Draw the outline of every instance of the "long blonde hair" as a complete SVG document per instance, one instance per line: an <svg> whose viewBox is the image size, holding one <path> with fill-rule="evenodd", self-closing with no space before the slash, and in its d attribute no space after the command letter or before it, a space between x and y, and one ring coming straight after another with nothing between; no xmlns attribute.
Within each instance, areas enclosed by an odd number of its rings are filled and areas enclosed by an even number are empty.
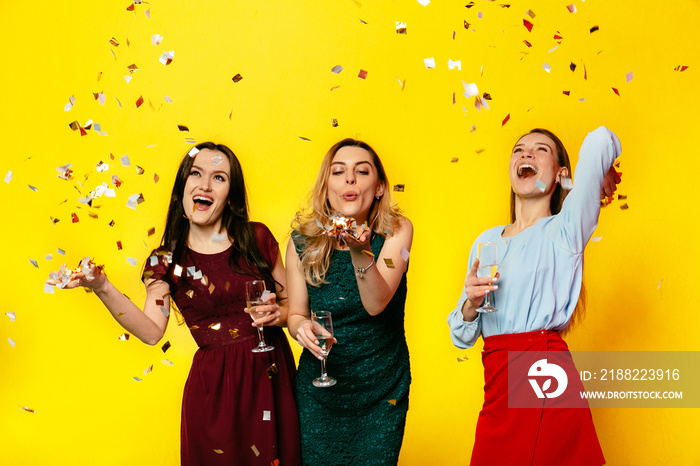
<svg viewBox="0 0 700 466"><path fill-rule="evenodd" d="M367 219L367 225L373 234L378 234L384 236L391 236L399 227L400 220L403 216L402 212L391 200L389 182L379 156L367 143L350 138L346 138L333 145L327 152L323 160L313 188L308 197L308 207L303 208L296 213L291 225L292 229L302 235L296 240L302 242L300 261L306 282L314 287L326 283L325 277L330 264L330 258L335 246L336 241L326 235L323 226L329 222L329 218L334 213L328 200L328 180L331 170L331 165L336 154L341 148L350 146L365 149L372 157L373 163L377 171L378 181L383 187L383 196L373 199Z"/></svg>
<svg viewBox="0 0 700 466"><path fill-rule="evenodd" d="M528 134L538 133L547 136L555 143L557 155L557 162L560 167L566 167L570 177L573 173L568 153L563 143L555 134L548 130L540 128L536 128L517 139L518 141ZM579 297L575 308L570 319L569 324L560 334L566 335L575 327L582 322L585 317L586 311L587 295L584 281L582 277L581 287ZM562 189L561 183L558 183L553 193L550 205L551 215L557 215L561 210L564 200L568 194L567 190ZM515 194L511 188L510 203L510 220L512 224L516 219Z"/></svg>

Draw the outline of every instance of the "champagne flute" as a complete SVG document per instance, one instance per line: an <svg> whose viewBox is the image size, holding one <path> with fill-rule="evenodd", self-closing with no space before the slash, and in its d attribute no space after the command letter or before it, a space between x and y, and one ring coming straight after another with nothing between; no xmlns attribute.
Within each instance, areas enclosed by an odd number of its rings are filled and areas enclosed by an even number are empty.
<svg viewBox="0 0 700 466"><path fill-rule="evenodd" d="M321 376L313 380L312 384L317 387L329 387L336 384L336 380L327 375L326 364L326 360L334 341L333 334L333 327L331 315L330 311L318 311L312 313L312 323L315 336L318 341L321 349L320 353L323 358L321 361Z"/></svg>
<svg viewBox="0 0 700 466"><path fill-rule="evenodd" d="M477 277L493 277L496 275L498 267L498 252L497 247L498 243L494 242L483 242L478 244L478 255L479 265L477 273ZM492 292L488 292L482 304L477 310L477 312L488 313L497 312L496 308L492 306L490 299Z"/></svg>
<svg viewBox="0 0 700 466"><path fill-rule="evenodd" d="M266 288L263 279L245 282L246 294L246 301L250 316L254 320L264 317L268 313L267 311L259 312L260 307L265 305L270 293ZM252 349L252 352L265 352L273 350L275 348L266 344L264 340L262 323L258 325L256 325L259 338L259 342L258 346Z"/></svg>

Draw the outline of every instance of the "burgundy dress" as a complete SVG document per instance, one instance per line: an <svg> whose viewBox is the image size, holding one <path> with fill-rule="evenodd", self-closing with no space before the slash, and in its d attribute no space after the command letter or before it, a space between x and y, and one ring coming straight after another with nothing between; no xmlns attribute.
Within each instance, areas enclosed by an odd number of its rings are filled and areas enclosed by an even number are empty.
<svg viewBox="0 0 700 466"><path fill-rule="evenodd" d="M278 327L264 327L266 343L275 347L273 351L258 353L250 352L258 343L257 332L249 315L245 313L245 282L254 279L250 276L232 272L227 264L232 248L218 254L201 254L187 248L179 278L176 266L170 276L164 276L167 270L166 255L153 255L147 262L143 275L170 283L171 294L198 345L184 390L181 425L181 463L186 466L245 465L300 465L300 438L298 420L293 393L295 366L292 353L283 330ZM278 259L278 243L265 225L254 222L258 248L271 265ZM274 284L268 282L267 289L274 289Z"/></svg>

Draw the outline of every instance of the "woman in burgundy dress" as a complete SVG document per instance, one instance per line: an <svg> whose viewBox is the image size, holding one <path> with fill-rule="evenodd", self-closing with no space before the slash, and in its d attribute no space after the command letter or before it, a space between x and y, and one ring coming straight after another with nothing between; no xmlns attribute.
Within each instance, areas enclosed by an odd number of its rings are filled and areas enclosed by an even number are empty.
<svg viewBox="0 0 700 466"><path fill-rule="evenodd" d="M290 348L281 326L286 323L285 272L277 242L265 224L249 222L246 192L241 167L235 155L228 147L207 142L198 145L187 153L180 164L173 190L161 246L147 259L142 277L147 294L143 312L109 282L103 272L91 263L69 276L54 275L46 282L64 288L87 287L94 291L120 325L147 344L155 345L163 338L173 300L198 345L183 396L181 435L181 460L183 465L298 465L300 461L299 427L293 392L295 366ZM267 352L251 352L258 344L257 330L246 308L245 282L263 278L270 293L267 304L256 309L268 313L254 322L265 326L264 339L274 350Z"/></svg>

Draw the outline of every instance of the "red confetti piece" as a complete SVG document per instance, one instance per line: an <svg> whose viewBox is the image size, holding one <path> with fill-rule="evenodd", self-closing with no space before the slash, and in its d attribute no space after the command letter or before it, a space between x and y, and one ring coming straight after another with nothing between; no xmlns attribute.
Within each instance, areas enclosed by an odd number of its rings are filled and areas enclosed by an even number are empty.
<svg viewBox="0 0 700 466"><path fill-rule="evenodd" d="M128 11L133 11L135 10L135 6L133 3L125 9Z"/></svg>
<svg viewBox="0 0 700 466"><path fill-rule="evenodd" d="M144 103L144 99L143 96L140 96L135 103L137 108L138 108Z"/></svg>
<svg viewBox="0 0 700 466"><path fill-rule="evenodd" d="M465 19L464 24L464 28L468 30L470 26L470 22L469 24Z"/></svg>
<svg viewBox="0 0 700 466"><path fill-rule="evenodd" d="M153 179L155 184L156 183L159 181L159 176L156 174L155 173Z"/></svg>
<svg viewBox="0 0 700 466"><path fill-rule="evenodd" d="M504 119L502 122L502 126L503 126L509 121L510 117L510 112Z"/></svg>
<svg viewBox="0 0 700 466"><path fill-rule="evenodd" d="M157 299L156 301L156 305L160 306L164 306L164 300L162 299Z"/></svg>
<svg viewBox="0 0 700 466"><path fill-rule="evenodd" d="M71 213L72 223L78 223L79 221L79 219L76 213Z"/></svg>
<svg viewBox="0 0 700 466"><path fill-rule="evenodd" d="M584 80L587 80L587 70L585 64L584 65Z"/></svg>
<svg viewBox="0 0 700 466"><path fill-rule="evenodd" d="M534 26L530 21L523 19L523 25L527 28L529 32L531 32Z"/></svg>
<svg viewBox="0 0 700 466"><path fill-rule="evenodd" d="M149 236L153 236L151 235L155 234L155 228L153 227L149 229L147 233L148 235Z"/></svg>
<svg viewBox="0 0 700 466"><path fill-rule="evenodd" d="M570 91L565 91L567 90L563 91L562 91L564 95L570 96Z"/></svg>
<svg viewBox="0 0 700 466"><path fill-rule="evenodd" d="M524 44L528 47L532 47L532 44L528 41L527 40L523 40Z"/></svg>
<svg viewBox="0 0 700 466"><path fill-rule="evenodd" d="M120 241L118 241L116 242L118 250L122 250L123 246L122 248L122 242Z"/></svg>
<svg viewBox="0 0 700 466"><path fill-rule="evenodd" d="M368 72L364 70L360 69L362 70L359 71L358 78L362 79L366 79Z"/></svg>
<svg viewBox="0 0 700 466"><path fill-rule="evenodd" d="M612 87L612 89L615 93L615 95L616 93L619 97L620 95L619 90L614 87Z"/></svg>
<svg viewBox="0 0 700 466"><path fill-rule="evenodd" d="M674 68L675 72L676 71L682 72L688 69L689 67L690 66L680 65Z"/></svg>

